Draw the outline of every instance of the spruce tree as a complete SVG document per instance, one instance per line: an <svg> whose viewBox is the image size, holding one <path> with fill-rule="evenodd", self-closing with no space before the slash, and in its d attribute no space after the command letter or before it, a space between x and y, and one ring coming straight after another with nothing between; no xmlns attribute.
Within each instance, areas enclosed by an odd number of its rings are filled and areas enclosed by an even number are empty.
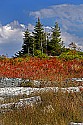
<svg viewBox="0 0 83 125"><path fill-rule="evenodd" d="M52 32L50 33L45 33L44 30L43 25L41 23L39 17L34 28L34 31L33 31L31 36L30 31L29 33L28 29L24 32L24 36L23 41L22 50L17 52L17 53L14 55L18 57L20 56L24 56L26 54L32 56L33 54L33 56L37 54L37 52L42 53L40 54L46 53L47 55L58 56L65 50L65 47L63 45L63 41L61 39L61 32L57 22L56 22L54 27L52 28Z"/></svg>
<svg viewBox="0 0 83 125"><path fill-rule="evenodd" d="M32 47L32 39L28 30L28 28L24 33L24 38L23 39L24 41L22 47L22 54L24 55L25 54L32 55L32 50L33 52Z"/></svg>
<svg viewBox="0 0 83 125"><path fill-rule="evenodd" d="M36 26L34 28L34 33L33 31L34 39L34 51L39 50L41 50L42 54L43 52L43 47L45 40L45 36L43 26L41 23L39 17L37 23L36 21Z"/></svg>
<svg viewBox="0 0 83 125"><path fill-rule="evenodd" d="M52 28L52 36L48 46L48 48L52 56L57 56L61 54L62 50L62 45L61 36L61 32L57 22L56 21L54 28Z"/></svg>

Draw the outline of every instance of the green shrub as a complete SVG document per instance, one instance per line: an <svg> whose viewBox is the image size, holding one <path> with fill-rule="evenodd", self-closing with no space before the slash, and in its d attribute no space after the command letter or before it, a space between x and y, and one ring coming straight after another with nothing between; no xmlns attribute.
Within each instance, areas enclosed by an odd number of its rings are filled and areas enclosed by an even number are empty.
<svg viewBox="0 0 83 125"><path fill-rule="evenodd" d="M80 52L73 50L69 50L71 51L61 53L61 56L60 54L59 58L63 58L67 60L79 59L83 59L83 53L81 52Z"/></svg>
<svg viewBox="0 0 83 125"><path fill-rule="evenodd" d="M48 58L48 56L44 53L41 52L41 50L36 50L35 52L35 56L41 58Z"/></svg>

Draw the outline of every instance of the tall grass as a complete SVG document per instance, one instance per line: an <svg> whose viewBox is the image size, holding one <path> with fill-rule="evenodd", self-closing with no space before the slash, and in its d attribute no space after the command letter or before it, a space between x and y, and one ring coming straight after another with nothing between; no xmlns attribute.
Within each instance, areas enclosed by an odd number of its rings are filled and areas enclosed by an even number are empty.
<svg viewBox="0 0 83 125"><path fill-rule="evenodd" d="M59 91L56 93L49 91L50 92L45 92L38 94L40 93L36 93L36 95L40 95L42 100L42 102L38 104L34 104L33 106L27 106L17 109L15 108L9 111L2 114L0 114L0 121L1 125L67 125L71 122L83 122L83 105L82 100L83 102L83 94L82 92L76 93L67 93L69 92L64 93L60 91Z"/></svg>

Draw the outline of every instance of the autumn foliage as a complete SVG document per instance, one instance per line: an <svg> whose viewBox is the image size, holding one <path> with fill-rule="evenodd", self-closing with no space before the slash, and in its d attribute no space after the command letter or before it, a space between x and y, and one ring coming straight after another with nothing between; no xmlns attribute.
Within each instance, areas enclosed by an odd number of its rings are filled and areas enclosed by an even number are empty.
<svg viewBox="0 0 83 125"><path fill-rule="evenodd" d="M55 57L51 57L48 59L42 59L34 57L29 57L31 58L18 58L12 59L14 58L8 59L9 58L0 59L0 77L18 78L32 79L43 80L59 81L63 81L62 80L67 78L78 77L78 78L83 76L83 60L70 60L66 61L62 59L59 59Z"/></svg>

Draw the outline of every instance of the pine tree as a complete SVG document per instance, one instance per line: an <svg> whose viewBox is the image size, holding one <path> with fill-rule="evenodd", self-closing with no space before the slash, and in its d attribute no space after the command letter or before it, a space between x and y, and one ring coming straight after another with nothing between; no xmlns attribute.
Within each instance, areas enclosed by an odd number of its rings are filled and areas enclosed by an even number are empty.
<svg viewBox="0 0 83 125"><path fill-rule="evenodd" d="M61 54L62 48L61 34L60 29L57 22L56 21L54 28L52 28L52 37L49 43L48 47L50 52L52 56L57 56Z"/></svg>
<svg viewBox="0 0 83 125"><path fill-rule="evenodd" d="M24 55L25 54L32 55L32 50L33 52L32 47L32 39L28 30L28 28L24 33L24 38L23 39L24 41L22 47L22 54Z"/></svg>
<svg viewBox="0 0 83 125"><path fill-rule="evenodd" d="M34 28L34 33L33 31L34 39L34 46L35 52L37 50L41 50L42 54L43 52L43 47L45 40L45 35L44 31L43 26L41 23L39 17L37 23L36 21L36 26Z"/></svg>

